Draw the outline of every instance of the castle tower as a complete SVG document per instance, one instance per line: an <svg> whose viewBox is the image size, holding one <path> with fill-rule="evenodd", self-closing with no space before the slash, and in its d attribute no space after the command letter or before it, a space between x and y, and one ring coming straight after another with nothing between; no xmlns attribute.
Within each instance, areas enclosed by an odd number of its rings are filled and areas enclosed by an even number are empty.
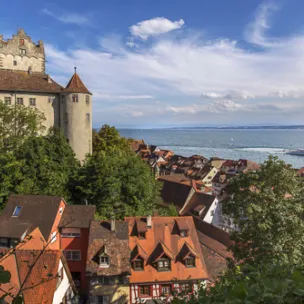
<svg viewBox="0 0 304 304"><path fill-rule="evenodd" d="M37 45L32 41L30 37L25 33L23 29L18 29L17 35L13 35L11 39L4 40L2 35L0 35L0 70L8 70L25 71L45 73L45 54L43 42L40 40Z"/></svg>
<svg viewBox="0 0 304 304"><path fill-rule="evenodd" d="M69 143L73 149L78 159L82 161L84 160L86 154L92 153L92 94L85 86L77 73L75 67L75 72L64 90L65 93L62 95L61 110L61 125L65 135L68 139Z"/></svg>

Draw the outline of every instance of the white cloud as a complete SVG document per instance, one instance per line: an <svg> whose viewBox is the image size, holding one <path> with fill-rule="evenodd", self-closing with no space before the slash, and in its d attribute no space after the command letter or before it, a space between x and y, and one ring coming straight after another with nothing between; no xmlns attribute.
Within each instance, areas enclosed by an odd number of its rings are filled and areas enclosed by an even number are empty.
<svg viewBox="0 0 304 304"><path fill-rule="evenodd" d="M217 119L221 122L229 119L236 122L256 123L260 120L278 123L283 122L301 123L304 112L303 98L304 94L304 36L298 35L291 38L280 38L280 43L274 43L272 38L266 38L262 35L263 48L257 51L253 48L247 48L233 40L224 39L207 40L192 32L182 39L174 39L160 36L150 44L133 48L126 47L124 40L113 36L101 40L102 49L72 49L64 52L46 44L48 67L52 76L59 80L70 77L75 63L84 82L94 94L94 124L104 120L115 124L172 123L206 123ZM269 24L265 18L265 26ZM135 118L130 122L130 116Z"/></svg>
<svg viewBox="0 0 304 304"><path fill-rule="evenodd" d="M61 22L66 23L81 25L89 24L90 23L87 17L86 18L83 14L73 13L65 13L67 14L55 13L53 12L48 9L45 8L41 10L41 12Z"/></svg>
<svg viewBox="0 0 304 304"><path fill-rule="evenodd" d="M155 36L169 32L173 30L180 29L184 24L184 20L182 19L173 22L163 17L159 17L148 20L142 21L130 27L130 33L135 37L142 38L140 39L146 40L151 36Z"/></svg>

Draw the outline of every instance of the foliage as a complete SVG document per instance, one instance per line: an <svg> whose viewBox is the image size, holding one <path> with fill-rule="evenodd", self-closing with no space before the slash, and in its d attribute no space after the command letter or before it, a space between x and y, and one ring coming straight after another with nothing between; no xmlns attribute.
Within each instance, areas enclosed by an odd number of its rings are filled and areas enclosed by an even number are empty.
<svg viewBox="0 0 304 304"><path fill-rule="evenodd" d="M22 105L17 104L13 106L7 105L0 101L0 149L7 151L17 147L23 142L25 138L36 135L44 130L43 122L46 120L44 114L34 107L30 107Z"/></svg>
<svg viewBox="0 0 304 304"><path fill-rule="evenodd" d="M21 169L22 179L14 188L15 192L17 193L37 195L55 195L62 196L69 200L70 195L68 189L68 184L71 176L76 171L79 164L72 149L59 129L51 128L46 136L41 136L29 137L15 152L17 161L21 162L23 164Z"/></svg>
<svg viewBox="0 0 304 304"><path fill-rule="evenodd" d="M106 124L102 126L102 127L98 132L94 130L93 131L93 151L94 153L102 151L106 151L113 148L123 150L129 150L130 148L130 140L120 136L119 132L118 131L115 127L110 127L110 126Z"/></svg>
<svg viewBox="0 0 304 304"><path fill-rule="evenodd" d="M304 302L304 267L296 267L282 268L275 266L265 266L255 267L249 265L245 266L240 266L230 269L212 286L206 289L201 288L196 296L189 299L180 294L173 302L175 304L186 302L190 304L202 303L203 304L264 304L299 304Z"/></svg>
<svg viewBox="0 0 304 304"><path fill-rule="evenodd" d="M161 216L179 216L178 212L174 204L172 202L168 207L163 206L159 206L158 210L158 214Z"/></svg>
<svg viewBox="0 0 304 304"><path fill-rule="evenodd" d="M238 230L232 233L231 237L236 243L231 247L236 260L249 261L260 264L270 262L279 265L290 265L303 263L304 231L304 181L296 176L295 171L288 165L272 156L261 165L261 169L257 172L250 172L246 174L241 174L232 180L227 190L229 198L223 205L225 213L234 218L234 222L237 226Z"/></svg>
<svg viewBox="0 0 304 304"><path fill-rule="evenodd" d="M116 219L131 215L146 215L151 214L159 200L160 185L155 180L149 167L139 158L129 150L128 151L112 147L108 152L101 151L90 156L88 156L83 166L79 170L72 183L73 200L81 203L86 199L89 203L97 206L97 210L101 217L109 217L115 214Z"/></svg>

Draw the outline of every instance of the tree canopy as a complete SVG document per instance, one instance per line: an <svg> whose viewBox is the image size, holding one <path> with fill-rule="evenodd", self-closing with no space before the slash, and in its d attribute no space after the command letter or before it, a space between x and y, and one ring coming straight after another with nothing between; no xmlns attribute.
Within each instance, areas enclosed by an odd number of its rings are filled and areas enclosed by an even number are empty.
<svg viewBox="0 0 304 304"><path fill-rule="evenodd" d="M268 160L263 163L259 171L239 175L231 181L227 189L228 198L223 204L223 208L224 212L234 219L234 223L237 225L238 229L232 233L231 238L236 242L231 248L236 259L240 261L249 261L260 264L268 262L278 265L290 265L303 263L304 253L304 180L296 176L295 171L291 166L286 164L275 157L270 156Z"/></svg>

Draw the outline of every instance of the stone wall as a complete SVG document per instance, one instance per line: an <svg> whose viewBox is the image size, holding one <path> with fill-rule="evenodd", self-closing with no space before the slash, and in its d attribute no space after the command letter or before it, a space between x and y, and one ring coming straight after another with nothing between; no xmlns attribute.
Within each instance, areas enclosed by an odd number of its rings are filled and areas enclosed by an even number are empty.
<svg viewBox="0 0 304 304"><path fill-rule="evenodd" d="M0 69L8 69L13 70L28 71L30 67L33 72L45 72L45 54L43 42L39 40L38 44L33 43L29 36L27 36L23 29L19 29L17 35L13 35L12 39L4 40L2 35L0 35Z"/></svg>

